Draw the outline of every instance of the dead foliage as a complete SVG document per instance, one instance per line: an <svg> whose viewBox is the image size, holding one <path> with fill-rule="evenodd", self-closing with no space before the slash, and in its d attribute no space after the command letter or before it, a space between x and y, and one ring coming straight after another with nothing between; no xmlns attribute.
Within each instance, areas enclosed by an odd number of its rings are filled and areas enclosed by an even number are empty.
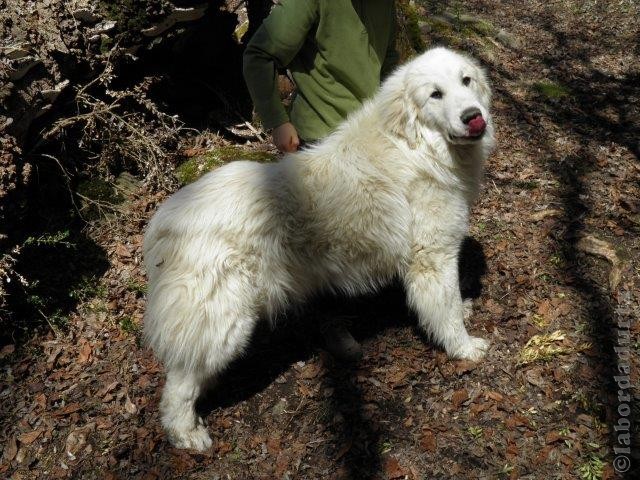
<svg viewBox="0 0 640 480"><path fill-rule="evenodd" d="M322 349L312 324L288 330L289 317L273 332L261 327L245 357L234 364L214 394L203 402L214 447L203 454L172 449L159 425L158 402L163 380L162 368L141 344L140 331L145 302L145 277L141 265L143 224L166 195L144 186L131 198L126 215L106 229L96 227L92 236L106 252L110 267L70 316L67 328L45 329L23 343L11 343L0 348L1 476L9 478L270 479L574 478L581 479L612 479L619 400L614 378L618 371L617 326L628 322L628 345L635 350L639 336L638 217L640 192L636 126L638 62L630 47L637 38L637 5L632 2L528 2L526 6L505 1L470 0L444 3L416 2L423 39L428 45L456 38L456 45L475 54L486 65L495 89L494 113L499 147L487 166L485 188L473 212L471 231L487 271L469 323L470 329L493 341L488 357L478 364L454 361L416 334L415 323L396 287L366 299L346 302L343 308L364 348L364 360L353 366L336 364ZM94 129L112 121L122 136L134 135L111 114L110 102L130 101L115 94L99 100L88 92L86 113L96 111ZM637 410L638 355L629 355L631 406ZM202 134L183 148L200 156L212 147ZM428 13L438 13L441 21L431 25ZM477 18L489 24L479 29Z"/></svg>

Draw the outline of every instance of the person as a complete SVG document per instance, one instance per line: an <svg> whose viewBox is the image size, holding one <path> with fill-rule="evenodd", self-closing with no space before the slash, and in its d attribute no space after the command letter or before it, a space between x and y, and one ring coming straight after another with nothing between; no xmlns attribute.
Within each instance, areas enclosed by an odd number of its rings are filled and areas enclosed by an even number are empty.
<svg viewBox="0 0 640 480"><path fill-rule="evenodd" d="M396 65L399 57L395 47L396 23L395 0L279 0L270 13L248 42L243 58L243 74L256 111L265 129L272 129L273 144L282 152L295 152L303 143L311 143L328 135L353 111L378 90L381 81ZM340 310L340 298L320 299L312 305L311 312L322 312L321 330L327 350L336 358L346 361L357 361L362 355L361 347L346 328L345 319L336 315ZM289 110L282 104L278 87L278 70L288 70L296 86L296 93Z"/></svg>
<svg viewBox="0 0 640 480"><path fill-rule="evenodd" d="M280 0L249 41L243 55L243 74L256 111L266 129L273 129L273 142L281 152L296 151L302 141L309 143L326 136L378 89L381 79L393 69L398 60L395 44L396 20L394 0ZM287 68L296 86L296 95L288 112L281 101L278 88L278 70Z"/></svg>

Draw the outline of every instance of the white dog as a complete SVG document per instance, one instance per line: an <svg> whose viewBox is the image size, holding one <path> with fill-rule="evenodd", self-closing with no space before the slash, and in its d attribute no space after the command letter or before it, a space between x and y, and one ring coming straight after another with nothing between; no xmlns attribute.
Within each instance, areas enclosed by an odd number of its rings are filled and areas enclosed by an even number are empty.
<svg viewBox="0 0 640 480"><path fill-rule="evenodd" d="M273 165L238 160L222 167L178 191L163 204L149 223L144 245L149 284L145 337L168 372L160 407L162 423L175 447L204 449L212 445L205 426L195 412L194 403L200 392L235 358L242 353L260 317L272 318L289 305L320 291L339 291L354 295L374 290L398 276L404 281L410 306L416 311L421 327L453 357L478 360L486 353L488 341L468 335L463 322L464 310L458 284L457 260L460 244L467 231L470 204L478 193L483 163L493 147L493 129L489 112L490 90L484 73L474 60L440 47L424 53L396 70L383 84L379 92L331 135L311 148L287 156Z"/></svg>

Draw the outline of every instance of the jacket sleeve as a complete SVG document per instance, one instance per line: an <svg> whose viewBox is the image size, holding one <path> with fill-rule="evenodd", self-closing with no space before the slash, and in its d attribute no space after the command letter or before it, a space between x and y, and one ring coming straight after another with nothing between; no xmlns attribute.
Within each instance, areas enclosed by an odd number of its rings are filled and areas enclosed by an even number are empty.
<svg viewBox="0 0 640 480"><path fill-rule="evenodd" d="M277 69L287 67L303 45L317 18L317 0L280 0L251 39L245 50L243 58L243 74L256 111L260 117L265 128L273 128L289 121L289 117L280 99L277 80Z"/></svg>

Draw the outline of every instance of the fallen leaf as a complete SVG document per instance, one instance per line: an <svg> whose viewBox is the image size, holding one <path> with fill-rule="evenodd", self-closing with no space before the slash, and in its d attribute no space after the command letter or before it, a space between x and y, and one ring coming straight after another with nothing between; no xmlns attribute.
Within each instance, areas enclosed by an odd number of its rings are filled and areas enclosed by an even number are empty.
<svg viewBox="0 0 640 480"><path fill-rule="evenodd" d="M548 334L542 334L531 337L520 353L520 357L518 361L518 365L525 365L540 359L547 360L557 355L569 353L571 350L558 344L566 338L565 332L558 330Z"/></svg>
<svg viewBox="0 0 640 480"><path fill-rule="evenodd" d="M277 456L275 473L277 478L282 478L287 470L289 466L291 458L290 454L284 451Z"/></svg>
<svg viewBox="0 0 640 480"><path fill-rule="evenodd" d="M62 416L70 414L78 411L82 409L82 406L78 403L72 403L63 408L58 410L53 413L56 416Z"/></svg>
<svg viewBox="0 0 640 480"><path fill-rule="evenodd" d="M404 477L408 472L407 470L401 467L398 460L395 457L391 456L385 460L384 465L385 472L389 480L392 480Z"/></svg>
<svg viewBox="0 0 640 480"><path fill-rule="evenodd" d="M15 351L15 345L11 344L7 345L5 345L0 351L0 360L14 353Z"/></svg>
<svg viewBox="0 0 640 480"><path fill-rule="evenodd" d="M65 443L65 450L69 458L73 460L86 444L86 435L85 431L81 430L73 430L68 436Z"/></svg>
<svg viewBox="0 0 640 480"><path fill-rule="evenodd" d="M504 396L503 395L499 393L494 391L490 391L485 395L489 398L497 402L501 402L504 400Z"/></svg>
<svg viewBox="0 0 640 480"><path fill-rule="evenodd" d="M92 352L92 348L89 342L85 342L81 348L79 354L78 358L78 362L81 364L87 363L89 360L91 356Z"/></svg>
<svg viewBox="0 0 640 480"><path fill-rule="evenodd" d="M120 257L124 257L128 258L131 257L131 254L127 248L122 244L118 244L115 249L115 253Z"/></svg>
<svg viewBox="0 0 640 480"><path fill-rule="evenodd" d="M128 413L133 415L136 414L138 410L136 406L131 400L127 394L127 396L124 405L125 411Z"/></svg>
<svg viewBox="0 0 640 480"><path fill-rule="evenodd" d="M275 455L280 452L281 448L281 442L280 438L276 437L271 437L266 441L267 450L271 455Z"/></svg>
<svg viewBox="0 0 640 480"><path fill-rule="evenodd" d="M334 462L336 462L340 459L351 449L353 442L354 441L350 440L348 442L344 444L336 454L334 458Z"/></svg>
<svg viewBox="0 0 640 480"><path fill-rule="evenodd" d="M545 443L547 444L551 444L564 439L565 437L558 432L556 431L550 431L545 437Z"/></svg>
<svg viewBox="0 0 640 480"><path fill-rule="evenodd" d="M456 409L467 400L470 398L466 389L461 389L454 392L451 399L454 408Z"/></svg>
<svg viewBox="0 0 640 480"><path fill-rule="evenodd" d="M546 387L547 383L544 379L542 375L542 368L531 368L526 370L524 374L526 379L529 383L538 387L543 390Z"/></svg>
<svg viewBox="0 0 640 480"><path fill-rule="evenodd" d="M318 363L311 363L304 366L300 373L300 377L304 379L311 379L317 377L323 367Z"/></svg>
<svg viewBox="0 0 640 480"><path fill-rule="evenodd" d="M504 312L504 308L495 301L493 299L489 299L485 302L485 306L489 312L498 317L502 316Z"/></svg>
<svg viewBox="0 0 640 480"><path fill-rule="evenodd" d="M432 432L428 430L424 431L420 440L420 444L422 449L430 453L434 453L437 449L437 442L436 435Z"/></svg>
<svg viewBox="0 0 640 480"><path fill-rule="evenodd" d="M40 393L34 398L34 402L36 406L40 407L42 410L46 409L47 402L46 397L44 393Z"/></svg>
<svg viewBox="0 0 640 480"><path fill-rule="evenodd" d="M119 383L118 381L114 381L108 385L97 393L96 396L101 398L103 397L117 387Z"/></svg>
<svg viewBox="0 0 640 480"><path fill-rule="evenodd" d="M32 443L39 437L43 430L39 429L38 429L31 432L24 433L18 436L17 438L20 443L24 445L28 445Z"/></svg>
<svg viewBox="0 0 640 480"><path fill-rule="evenodd" d="M216 446L216 451L217 449L218 454L223 455L231 451L233 448L232 444L228 442L219 442Z"/></svg>
<svg viewBox="0 0 640 480"><path fill-rule="evenodd" d="M471 371L475 369L480 365L479 362L476 362L468 360L459 360L454 362L455 370L457 375L462 375Z"/></svg>
<svg viewBox="0 0 640 480"><path fill-rule="evenodd" d="M538 305L537 312L540 315L544 316L548 314L551 303L549 299L545 299Z"/></svg>
<svg viewBox="0 0 640 480"><path fill-rule="evenodd" d="M3 457L5 462L11 462L16 456L18 450L16 438L13 436L11 436L5 445L3 452Z"/></svg>
<svg viewBox="0 0 640 480"><path fill-rule="evenodd" d="M395 373L387 377L387 381L394 387L402 385L407 375L407 371L400 369L402 370L399 370Z"/></svg>

